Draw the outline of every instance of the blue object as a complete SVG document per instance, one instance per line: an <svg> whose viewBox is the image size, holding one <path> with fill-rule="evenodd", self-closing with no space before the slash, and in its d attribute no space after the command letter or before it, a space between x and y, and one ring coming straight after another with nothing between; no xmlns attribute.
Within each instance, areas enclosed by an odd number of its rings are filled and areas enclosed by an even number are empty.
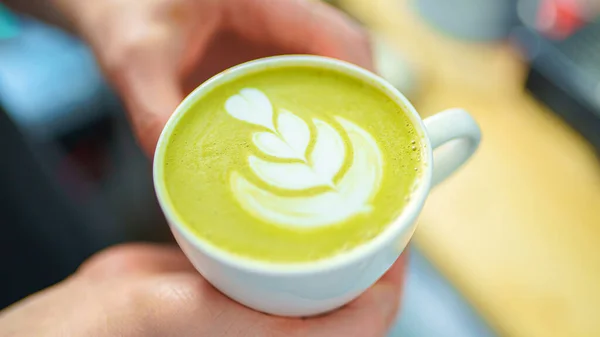
<svg viewBox="0 0 600 337"><path fill-rule="evenodd" d="M43 139L56 136L96 119L106 111L106 104L115 100L103 78L90 49L77 39L58 29L30 19L20 18L20 34L10 39L0 40L0 96L4 108L17 125L32 137Z"/></svg>
<svg viewBox="0 0 600 337"><path fill-rule="evenodd" d="M409 265L400 315L397 323L390 333L388 337L492 337L497 336L474 310L464 298L426 258L422 255L418 248L412 245L409 257Z"/></svg>
<svg viewBox="0 0 600 337"><path fill-rule="evenodd" d="M506 38L514 25L516 20L516 0L412 0L417 10L426 21L439 30L445 33L458 38L475 41L492 41Z"/></svg>
<svg viewBox="0 0 600 337"><path fill-rule="evenodd" d="M11 38L16 36L19 32L19 23L16 17L4 6L0 2L0 40Z"/></svg>

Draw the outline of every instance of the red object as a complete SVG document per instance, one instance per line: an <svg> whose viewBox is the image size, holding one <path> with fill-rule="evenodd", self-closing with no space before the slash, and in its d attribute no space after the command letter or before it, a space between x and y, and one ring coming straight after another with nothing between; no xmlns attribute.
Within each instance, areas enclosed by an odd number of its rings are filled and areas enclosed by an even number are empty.
<svg viewBox="0 0 600 337"><path fill-rule="evenodd" d="M537 29L550 38L561 39L566 38L586 23L586 16L583 10L583 6L580 1L574 0L542 0L540 6L537 19Z"/></svg>

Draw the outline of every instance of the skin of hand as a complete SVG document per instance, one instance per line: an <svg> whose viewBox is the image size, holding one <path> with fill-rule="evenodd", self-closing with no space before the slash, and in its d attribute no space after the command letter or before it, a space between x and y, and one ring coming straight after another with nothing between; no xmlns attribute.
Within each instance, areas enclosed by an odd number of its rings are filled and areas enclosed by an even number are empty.
<svg viewBox="0 0 600 337"><path fill-rule="evenodd" d="M372 63L367 36L363 30L331 7L318 1L286 0L49 0L70 22L72 27L89 43L106 75L124 101L139 142L148 155L152 154L161 130L172 112L190 89L222 70L245 61L269 55L297 53L316 54L342 59L371 69ZM371 288L352 303L332 313L318 317L299 319L275 317L254 311L234 302L216 290L198 274L178 248L140 244L121 246L99 253L84 264L75 274L59 284L31 296L0 312L0 337L17 336L114 336L131 337L174 336L215 337L238 336L283 336L372 337L383 336L396 317L401 292L405 261L402 256L392 269Z"/></svg>
<svg viewBox="0 0 600 337"><path fill-rule="evenodd" d="M147 337L175 336L180 337L231 337L235 336L288 337L300 336L321 337L383 337L396 317L400 295L405 261L404 254L388 272L379 281L356 300L344 307L327 315L309 318L287 318L271 316L254 311L234 302L219 292L200 276L177 247L142 244L129 244L112 248L99 253L83 264L76 273L63 282L27 298L0 312L0 337L26 336Z"/></svg>
<svg viewBox="0 0 600 337"><path fill-rule="evenodd" d="M168 118L187 93L209 77L234 65L256 58L280 54L315 54L341 59L371 69L372 64L369 40L363 29L337 10L321 1L297 0L139 0L133 1L113 0L82 1L78 0L51 0L71 22L78 32L91 46L106 75L124 101L139 142L148 155L152 154L161 131Z"/></svg>

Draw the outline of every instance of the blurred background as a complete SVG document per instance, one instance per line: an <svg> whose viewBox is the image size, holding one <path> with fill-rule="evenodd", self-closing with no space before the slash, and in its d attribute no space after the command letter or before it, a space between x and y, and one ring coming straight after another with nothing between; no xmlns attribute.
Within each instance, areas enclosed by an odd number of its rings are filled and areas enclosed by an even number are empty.
<svg viewBox="0 0 600 337"><path fill-rule="evenodd" d="M468 337L472 336L575 337L600 336L600 71L600 0L329 0L331 4L350 14L372 32L378 72L407 95L424 117L455 105L468 109L480 123L484 137L481 148L469 165L430 195L412 246L402 313L390 337ZM165 241L171 238L154 196L150 163L135 144L120 101L104 80L89 49L75 37L59 29L0 7L0 188L8 193L0 193L0 309L67 276L89 255L112 244L134 240ZM26 223L28 227L16 229L12 223Z"/></svg>

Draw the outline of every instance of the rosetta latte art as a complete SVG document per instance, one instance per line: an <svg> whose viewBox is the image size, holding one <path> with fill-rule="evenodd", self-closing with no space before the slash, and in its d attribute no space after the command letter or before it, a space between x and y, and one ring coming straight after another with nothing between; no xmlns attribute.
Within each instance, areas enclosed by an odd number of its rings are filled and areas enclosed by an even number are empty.
<svg viewBox="0 0 600 337"><path fill-rule="evenodd" d="M228 114L241 121L263 127L265 129L251 135L253 143L264 156L248 155L248 165L252 172L263 182L280 190L302 191L322 186L323 193L300 196L278 195L276 191L268 191L256 185L237 172L232 172L230 180L232 192L243 209L259 219L276 224L307 228L334 224L342 222L358 214L372 211L371 201L379 189L383 165L381 152L372 136L357 125L339 116L334 117L346 134L350 144L345 144L343 138L333 126L317 118L311 119L317 134L311 134L311 129L305 120L285 109L277 109L276 115L270 99L261 91L253 88L246 88L226 100L225 107ZM345 164L347 168L342 176L338 176ZM310 141L314 141L314 146L309 150Z"/></svg>

